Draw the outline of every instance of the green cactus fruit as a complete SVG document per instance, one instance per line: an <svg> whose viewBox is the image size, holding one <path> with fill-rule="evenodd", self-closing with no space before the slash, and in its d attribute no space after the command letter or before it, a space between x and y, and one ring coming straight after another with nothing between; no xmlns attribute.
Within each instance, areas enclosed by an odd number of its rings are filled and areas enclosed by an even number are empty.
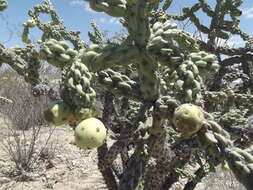
<svg viewBox="0 0 253 190"><path fill-rule="evenodd" d="M195 62L200 60L203 58L201 56L196 53L193 53L190 55L192 60L193 61Z"/></svg>
<svg viewBox="0 0 253 190"><path fill-rule="evenodd" d="M179 131L188 135L192 135L198 131L199 131L204 122L205 118L204 119L204 114L201 108L195 105L191 104L183 104L176 109L173 116L173 123L177 129Z"/></svg>
<svg viewBox="0 0 253 190"><path fill-rule="evenodd" d="M180 90L178 91L183 90L184 81L182 80L177 80L175 84L175 86L176 90Z"/></svg>
<svg viewBox="0 0 253 190"><path fill-rule="evenodd" d="M202 59L203 61L208 62L212 62L216 60L217 59L215 55L211 54L212 55L208 55Z"/></svg>
<svg viewBox="0 0 253 190"><path fill-rule="evenodd" d="M52 52L63 53L65 52L64 46L63 48L61 45L57 44L52 44L50 47L50 49Z"/></svg>
<svg viewBox="0 0 253 190"><path fill-rule="evenodd" d="M212 143L216 144L218 143L218 142L214 135L212 135L214 134L210 132L206 132L204 136L205 136L205 140L208 141L208 142L214 144Z"/></svg>
<svg viewBox="0 0 253 190"><path fill-rule="evenodd" d="M72 58L68 55L63 53L62 55L61 53L59 57L57 57L59 61L66 62L67 62Z"/></svg>
<svg viewBox="0 0 253 190"><path fill-rule="evenodd" d="M78 52L77 51L72 49L68 49L65 53L71 57L74 57L78 55Z"/></svg>
<svg viewBox="0 0 253 190"><path fill-rule="evenodd" d="M192 89L187 89L186 92L186 101L192 102L193 99L192 95L193 97L193 93Z"/></svg>
<svg viewBox="0 0 253 190"><path fill-rule="evenodd" d="M198 61L196 61L195 64L199 67L206 67L207 66L207 62L206 62L202 60Z"/></svg>
<svg viewBox="0 0 253 190"><path fill-rule="evenodd" d="M213 63L211 66L211 70L215 72L217 72L220 67L221 66L217 63Z"/></svg>
<svg viewBox="0 0 253 190"><path fill-rule="evenodd" d="M43 48L45 49L41 49L46 53L46 56L50 58L54 57L54 55L51 50L47 47Z"/></svg>
<svg viewBox="0 0 253 190"><path fill-rule="evenodd" d="M44 117L47 122L52 125L59 126L67 123L72 120L73 120L73 116L74 117L69 106L62 101L57 101L48 106L49 107L45 109L43 113L44 113Z"/></svg>
<svg viewBox="0 0 253 190"><path fill-rule="evenodd" d="M64 41L59 41L58 44L62 46L65 50L68 50L69 48L68 44Z"/></svg>
<svg viewBox="0 0 253 190"><path fill-rule="evenodd" d="M74 134L75 138L75 145L82 149L89 149L96 148L100 146L105 143L107 133L106 129L103 123L99 120L95 118L89 118L82 121L76 126Z"/></svg>
<svg viewBox="0 0 253 190"><path fill-rule="evenodd" d="M153 32L155 32L159 29L163 27L163 23L159 22L156 22L153 26L152 30L153 28Z"/></svg>

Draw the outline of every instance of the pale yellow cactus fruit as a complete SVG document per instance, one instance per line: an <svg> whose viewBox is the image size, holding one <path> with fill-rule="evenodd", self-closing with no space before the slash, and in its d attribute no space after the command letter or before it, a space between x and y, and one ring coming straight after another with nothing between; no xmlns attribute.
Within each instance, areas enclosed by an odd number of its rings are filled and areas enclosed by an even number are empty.
<svg viewBox="0 0 253 190"><path fill-rule="evenodd" d="M106 142L107 131L104 125L99 119L93 118L89 118L80 122L76 127L74 132L75 140L75 145L82 149L91 149L96 148L104 144L105 140Z"/></svg>
<svg viewBox="0 0 253 190"><path fill-rule="evenodd" d="M48 106L44 111L44 117L47 122L52 125L59 126L67 123L73 120L74 116L69 106L62 101L57 101L59 102L55 102Z"/></svg>
<svg viewBox="0 0 253 190"><path fill-rule="evenodd" d="M188 135L192 135L199 131L205 120L203 110L198 106L191 104L183 104L176 108L176 109L173 116L173 123L178 131Z"/></svg>

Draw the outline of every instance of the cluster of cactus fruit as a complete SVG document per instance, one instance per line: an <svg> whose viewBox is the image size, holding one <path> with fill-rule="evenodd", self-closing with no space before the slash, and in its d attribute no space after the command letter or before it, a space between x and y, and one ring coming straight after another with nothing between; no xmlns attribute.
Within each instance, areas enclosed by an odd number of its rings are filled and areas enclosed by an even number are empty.
<svg viewBox="0 0 253 190"><path fill-rule="evenodd" d="M68 47L70 46L63 41L58 41L54 39L51 39L44 43L43 43L41 51L41 56L43 57L44 54L44 59L46 60L52 65L56 67L62 68L67 65L65 63L72 64L78 54L78 52L77 51L70 48Z"/></svg>
<svg viewBox="0 0 253 190"><path fill-rule="evenodd" d="M114 93L116 93L120 95L125 95L123 96L127 97L137 98L141 96L141 94L138 83L135 81L129 78L128 76L118 72L111 69L108 69L98 72L98 79L99 83L106 87L108 90Z"/></svg>
<svg viewBox="0 0 253 190"><path fill-rule="evenodd" d="M163 74L167 85L172 87L174 91L175 95L179 96L186 102L193 102L197 103L201 101L201 91L203 84L203 78L205 78L209 75L216 72L220 68L216 56L212 54L211 55L203 51L200 51L195 53L191 53L189 56L189 60L183 61L176 69L166 68Z"/></svg>
<svg viewBox="0 0 253 190"><path fill-rule="evenodd" d="M225 124L228 120L232 126L236 117L242 113L231 111L241 108L246 110L242 117L253 113L252 97L250 89L248 94L235 93L232 89L223 92L216 86L211 92L212 86L207 87L205 81L215 76L219 76L220 67L224 67L221 63L221 54L232 55L242 52L243 56L234 60L247 64L251 70L247 73L249 80L253 81L253 75L252 56L247 54L244 49L229 49L218 47L214 43L217 38L227 39L227 32L240 35L245 41L250 38L238 28L238 17L241 13L238 8L243 1L217 1L217 6L215 10L203 0L199 0L192 8L184 8L181 16L170 15L165 13L173 1L169 0L162 1L156 0L87 0L91 8L96 11L105 13L111 16L122 18L121 23L127 28L129 35L119 43L107 42L102 43L101 34L98 30L93 33L89 33L93 44L87 45L80 40L78 33L66 30L51 4L49 0L45 0L44 5L39 5L29 11L30 18L24 25L23 41L28 45L24 48L16 48L10 49L0 46L0 64L18 62L12 68L25 78L33 87L42 80L36 75L31 75L31 72L37 73L41 59L62 70L62 78L60 86L60 99L54 102L44 110L45 119L53 125L73 124L74 128L75 145L82 149L98 148L98 152L106 150L104 157L99 157L99 167L106 181L109 190L153 189L162 189L164 185L175 168L182 168L189 160L193 147L189 143L186 145L187 140L191 139L199 145L199 151L204 151L206 160L214 166L226 161L238 180L248 189L253 189L253 156L245 150L235 146L228 132L215 122L214 118ZM112 108L104 107L102 122L98 118L98 111L95 107L96 92L94 87L97 83L115 95L126 98L128 104L125 121L120 123L122 128L116 142L107 150L106 138L110 120L107 115ZM123 172L119 176L119 185L110 178L114 162L118 154L122 154L132 143L134 147L134 153L125 163ZM176 24L167 19L173 19L182 21L188 18L203 33L208 35L208 42L205 43L196 39L188 33L178 28ZM39 27L44 34L38 42L40 50L36 52L32 47L28 37L29 28ZM195 13L200 9L213 19L209 28L201 24ZM51 14L52 22L42 23L39 18L40 13ZM0 12L7 7L7 1L0 0ZM0 97L0 101L11 103L8 99ZM227 14L231 16L231 21L224 20ZM213 112L214 116L204 111ZM132 72L124 72L130 68ZM225 21L218 24L217 20ZM189 151L184 150L187 145ZM237 101L242 99L242 104ZM28 63L31 59L33 64Z"/></svg>

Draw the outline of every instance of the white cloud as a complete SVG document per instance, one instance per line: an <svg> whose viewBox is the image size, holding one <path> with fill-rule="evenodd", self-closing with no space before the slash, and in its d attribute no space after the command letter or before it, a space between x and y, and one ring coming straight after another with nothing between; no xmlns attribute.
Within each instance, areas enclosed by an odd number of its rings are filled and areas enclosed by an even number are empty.
<svg viewBox="0 0 253 190"><path fill-rule="evenodd" d="M96 14L99 12L94 11L90 8L89 3L84 1L85 0L71 0L70 3L70 5L75 6L80 6L86 11L92 13L96 13ZM114 18L100 17L99 18L95 18L94 20L96 23L109 24L120 24L120 22L118 18Z"/></svg>
<svg viewBox="0 0 253 190"><path fill-rule="evenodd" d="M99 18L95 18L94 21L98 23L107 24L120 24L120 22L118 18L107 18L101 17Z"/></svg>
<svg viewBox="0 0 253 190"><path fill-rule="evenodd" d="M253 7L245 9L242 9L242 13L244 14L241 14L247 18L253 18Z"/></svg>
<svg viewBox="0 0 253 190"><path fill-rule="evenodd" d="M237 36L232 36L231 39L228 40L228 44L229 46L233 46L238 47L246 45L245 44L245 42L241 37Z"/></svg>
<svg viewBox="0 0 253 190"><path fill-rule="evenodd" d="M223 40L225 39L218 38L217 44L216 45L221 47L227 45L225 46L236 48L240 47L244 47L245 45L245 41L238 35L233 35L227 40ZM207 42L208 40L208 36L204 34L201 39L202 41Z"/></svg>
<svg viewBox="0 0 253 190"><path fill-rule="evenodd" d="M72 0L71 2L70 0L70 5L75 5L73 6L78 5L79 6L83 6L84 2L85 1L79 0Z"/></svg>
<svg viewBox="0 0 253 190"><path fill-rule="evenodd" d="M97 12L92 10L89 5L89 3L84 1L85 0L72 0L70 3L70 5L76 6L80 6L86 11L92 13L97 13Z"/></svg>
<svg viewBox="0 0 253 190"><path fill-rule="evenodd" d="M227 40L220 39L219 44L219 46L227 45L227 46L236 48L240 47L244 47L245 45L245 41L239 36L232 36L229 40L225 41Z"/></svg>

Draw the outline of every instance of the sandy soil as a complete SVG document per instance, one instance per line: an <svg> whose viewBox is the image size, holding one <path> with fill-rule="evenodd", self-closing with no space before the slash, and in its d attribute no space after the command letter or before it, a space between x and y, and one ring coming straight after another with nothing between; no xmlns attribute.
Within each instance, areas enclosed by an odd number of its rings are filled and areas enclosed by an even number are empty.
<svg viewBox="0 0 253 190"><path fill-rule="evenodd" d="M17 181L16 177L10 177L10 174L16 173L13 171L14 164L2 146L0 146L0 190L46 190L50 189L59 190L102 190L107 188L97 167L97 157L96 150L91 150L87 151L81 150L71 144L73 137L73 133L72 129L66 126L61 127L56 127L54 131L49 145L55 148L49 148L47 154L52 156L54 152L54 158L40 164L38 168L31 173L27 173L30 180L23 182ZM230 172L224 172L221 170L211 174L203 180L203 182L198 184L197 190L238 190L243 190L244 188L238 184ZM38 150L44 144L52 128L42 128L38 142ZM0 140L4 142L8 134L8 129L0 119ZM179 183L169 190L182 190Z"/></svg>
<svg viewBox="0 0 253 190"><path fill-rule="evenodd" d="M23 182L18 182L6 175L13 167L14 163L10 159L3 146L0 147L0 190L32 190L37 189L42 190L46 189L63 190L89 190L87 189L99 190L106 189L101 175L97 168L96 150L91 150L87 151L81 150L71 144L73 137L73 132L71 128L65 126L55 128L51 139L49 143L50 146L54 147L54 150L49 150L49 155L52 155L54 151L54 158L49 161L47 161L29 175L31 175L31 181ZM51 130L48 128L43 128L37 143L39 148L44 144ZM0 122L1 129L0 134L0 139L4 141L8 133L8 129Z"/></svg>

